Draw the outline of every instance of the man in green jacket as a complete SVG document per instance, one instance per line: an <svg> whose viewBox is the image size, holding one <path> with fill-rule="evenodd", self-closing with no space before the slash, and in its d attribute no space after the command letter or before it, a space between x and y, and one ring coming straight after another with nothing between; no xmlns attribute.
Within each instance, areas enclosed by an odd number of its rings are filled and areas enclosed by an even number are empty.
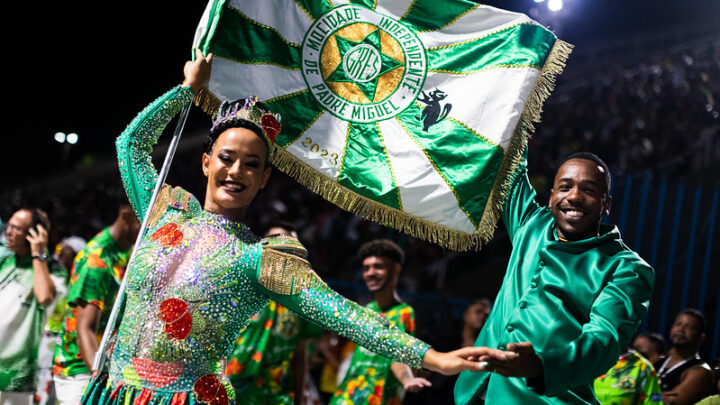
<svg viewBox="0 0 720 405"><path fill-rule="evenodd" d="M516 174L504 206L503 219L513 246L506 274L491 314L475 344L509 351L509 359L504 362L482 358L487 361L486 371L461 374L455 386L455 400L457 404L557 404L564 403L597 404L592 387L594 379L605 372L615 363L622 348L628 343L646 312L654 281L654 270L623 243L616 226L601 225L601 217L610 213L610 171L601 159L589 152L569 156L556 173L548 206L544 208L534 201L536 193L530 185L524 162Z"/></svg>

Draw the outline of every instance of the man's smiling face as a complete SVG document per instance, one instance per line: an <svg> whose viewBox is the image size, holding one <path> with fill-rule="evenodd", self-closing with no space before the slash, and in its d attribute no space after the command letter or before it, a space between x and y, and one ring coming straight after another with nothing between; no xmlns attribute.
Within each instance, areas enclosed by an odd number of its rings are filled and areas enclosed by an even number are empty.
<svg viewBox="0 0 720 405"><path fill-rule="evenodd" d="M374 293L390 289L394 289L397 282L397 277L399 272L400 266L388 258L381 256L369 256L364 259L362 264L363 268L362 276L365 283L370 292Z"/></svg>
<svg viewBox="0 0 720 405"><path fill-rule="evenodd" d="M608 192L608 187L602 167L589 159L576 158L568 160L558 169L551 192L549 205L556 223L558 236L564 240L575 241L597 236L601 217L608 214L610 209L610 198Z"/></svg>

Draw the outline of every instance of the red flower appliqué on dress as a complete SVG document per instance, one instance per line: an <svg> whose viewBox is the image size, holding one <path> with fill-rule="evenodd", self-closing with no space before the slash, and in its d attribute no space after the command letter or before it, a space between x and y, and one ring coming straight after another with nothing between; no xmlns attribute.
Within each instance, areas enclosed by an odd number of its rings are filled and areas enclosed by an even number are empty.
<svg viewBox="0 0 720 405"><path fill-rule="evenodd" d="M175 246L181 243L183 239L183 232L178 229L178 225L174 223L168 223L163 226L157 230L151 235L151 239L159 241L162 246L169 247Z"/></svg>
<svg viewBox="0 0 720 405"><path fill-rule="evenodd" d="M158 316L160 320L166 323L164 330L170 339L184 340L189 334L192 327L192 317L188 310L188 305L183 300L176 298L171 298L163 301L160 305Z"/></svg>
<svg viewBox="0 0 720 405"><path fill-rule="evenodd" d="M206 375L202 377L195 383L193 388L198 399L203 402L213 405L228 405L229 401L227 390L216 375Z"/></svg>

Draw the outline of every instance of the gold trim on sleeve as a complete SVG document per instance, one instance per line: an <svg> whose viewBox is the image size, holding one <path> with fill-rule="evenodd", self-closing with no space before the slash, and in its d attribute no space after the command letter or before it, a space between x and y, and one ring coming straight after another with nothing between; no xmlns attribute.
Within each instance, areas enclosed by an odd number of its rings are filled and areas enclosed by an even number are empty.
<svg viewBox="0 0 720 405"><path fill-rule="evenodd" d="M167 209L171 202L171 186L164 183L150 212L150 217L148 223L148 229L153 228L162 217L165 213Z"/></svg>
<svg viewBox="0 0 720 405"><path fill-rule="evenodd" d="M273 249L264 248L261 257L260 270L258 280L264 287L273 292L283 295L294 295L299 293L304 289L322 282L315 272L313 271L309 262L295 255L280 252Z"/></svg>

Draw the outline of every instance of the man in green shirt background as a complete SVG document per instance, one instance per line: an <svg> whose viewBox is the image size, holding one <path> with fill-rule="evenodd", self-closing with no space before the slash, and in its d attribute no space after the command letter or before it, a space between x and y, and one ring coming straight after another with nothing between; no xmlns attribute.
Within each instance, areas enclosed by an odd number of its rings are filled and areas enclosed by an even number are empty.
<svg viewBox="0 0 720 405"><path fill-rule="evenodd" d="M535 201L536 194L529 182L524 160L515 176L503 208L502 218L513 246L504 280L489 318L475 344L508 351L507 361L487 359L486 371L461 373L455 388L455 402L460 405L482 403L553 404L558 403L597 404L593 389L593 380L608 370L617 360L621 349L628 344L646 312L654 281L654 270L622 242L617 227L600 224L603 216L609 214L611 204L609 168L600 158L590 153L580 153L567 157L556 173L548 205L544 207Z"/></svg>
<svg viewBox="0 0 720 405"><path fill-rule="evenodd" d="M401 404L405 389L414 393L431 384L424 378L414 377L412 369L407 365L389 360L366 349L358 346L353 353L349 368L338 390L330 401L330 405L378 405L382 404L393 405ZM407 333L414 334L415 330L414 310L408 304L401 302L396 290L398 279L404 259L404 253L398 245L389 240L373 240L361 246L358 255L362 261L363 279L374 298L367 306Z"/></svg>
<svg viewBox="0 0 720 405"><path fill-rule="evenodd" d="M118 216L112 225L104 229L88 242L84 249L76 256L71 274L68 301L60 344L55 348L53 373L58 402L62 405L75 405L79 403L83 392L91 376L91 367L103 332L126 268L132 246L138 234L140 225L130 206L125 203L118 208Z"/></svg>
<svg viewBox="0 0 720 405"><path fill-rule="evenodd" d="M43 328L54 302L64 294L65 269L48 255L48 235L50 228L50 222L46 214L38 209L23 208L15 212L8 222L5 232L6 244L0 247L0 306L2 313L0 320L0 403L12 405L32 405L35 390L39 346Z"/></svg>

